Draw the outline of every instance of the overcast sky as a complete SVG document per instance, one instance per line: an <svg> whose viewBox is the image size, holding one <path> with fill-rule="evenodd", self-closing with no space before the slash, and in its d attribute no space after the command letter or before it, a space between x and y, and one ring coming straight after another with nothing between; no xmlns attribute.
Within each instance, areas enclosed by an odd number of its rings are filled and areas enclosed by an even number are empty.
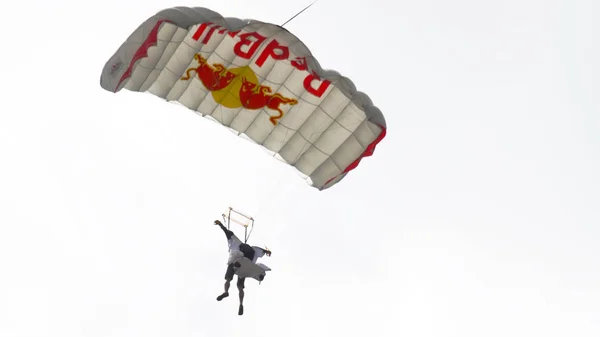
<svg viewBox="0 0 600 337"><path fill-rule="evenodd" d="M98 79L106 61L137 26L159 10L174 6L204 6L228 16L282 23L309 3L300 1L253 0L201 1L31 1L2 4L2 97L0 123L0 337L125 337L182 336L219 337L346 336L465 337L600 336L600 46L600 3L594 0L418 1L381 1L322 0L285 26L306 43L324 68L332 68L351 78L384 113L389 131L372 156L366 159L338 185L321 193L307 184L293 169L267 155L262 149L186 109L149 95L125 91L113 94L101 89ZM222 303L214 299L221 293L227 255L225 236L212 223L229 205L251 214L258 219L250 243L269 246L274 255L262 261L273 269L262 284L248 280L244 317L237 316L237 289Z"/></svg>

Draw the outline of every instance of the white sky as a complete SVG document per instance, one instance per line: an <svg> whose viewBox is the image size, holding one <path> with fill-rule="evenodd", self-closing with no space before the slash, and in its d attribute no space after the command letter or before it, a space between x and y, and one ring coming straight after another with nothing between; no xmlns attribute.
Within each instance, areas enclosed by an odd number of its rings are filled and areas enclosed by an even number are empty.
<svg viewBox="0 0 600 337"><path fill-rule="evenodd" d="M140 23L161 9L179 5L208 7L224 15L281 23L309 3L279 0L177 1L33 1L3 4L2 99L0 117L0 337L268 336L360 336L461 337L600 336L600 113L600 26L598 1L568 0L444 1L322 0L286 26L306 43L325 68L333 68L350 77L383 111L390 131L375 153L339 184L322 193L310 187L296 173L255 146L190 111L150 95L122 91L115 95L100 89L99 78L105 62ZM273 269L261 285L247 280L246 315L237 317L237 289L223 303L214 300L222 290L227 250L223 233L211 224L230 205L254 215L258 221L250 243L271 247L274 256L263 261Z"/></svg>

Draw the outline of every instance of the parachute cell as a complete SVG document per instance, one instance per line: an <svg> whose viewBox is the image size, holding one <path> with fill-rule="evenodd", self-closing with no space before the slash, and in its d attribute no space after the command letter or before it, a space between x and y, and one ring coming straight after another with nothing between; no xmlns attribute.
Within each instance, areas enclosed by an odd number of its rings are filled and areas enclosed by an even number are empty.
<svg viewBox="0 0 600 337"><path fill-rule="evenodd" d="M117 92L124 88L131 91L148 92L169 101L175 101L260 145L278 159L296 168L307 180L310 185L320 190L331 187L345 177L348 172L356 167L363 157L372 155L376 145L386 136L386 123L383 115L366 94L357 91L352 81L334 71L322 69L307 47L295 36L281 26L254 20L226 18L211 10L204 8L177 7L163 10L142 23L127 39L107 62L102 72L100 83L105 90Z"/></svg>

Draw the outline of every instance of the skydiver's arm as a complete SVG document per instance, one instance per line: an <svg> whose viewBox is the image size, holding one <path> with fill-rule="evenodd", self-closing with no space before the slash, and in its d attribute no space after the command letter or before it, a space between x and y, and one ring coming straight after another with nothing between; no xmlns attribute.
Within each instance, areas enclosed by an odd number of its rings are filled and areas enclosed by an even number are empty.
<svg viewBox="0 0 600 337"><path fill-rule="evenodd" d="M214 224L219 226L222 229L226 236L227 240L231 239L231 238L234 234L233 232L224 227L224 226L219 220L215 220L214 223Z"/></svg>
<svg viewBox="0 0 600 337"><path fill-rule="evenodd" d="M256 257L261 257L265 255L269 256L271 255L271 251L266 249L264 249L260 247L253 246L253 247L255 251Z"/></svg>

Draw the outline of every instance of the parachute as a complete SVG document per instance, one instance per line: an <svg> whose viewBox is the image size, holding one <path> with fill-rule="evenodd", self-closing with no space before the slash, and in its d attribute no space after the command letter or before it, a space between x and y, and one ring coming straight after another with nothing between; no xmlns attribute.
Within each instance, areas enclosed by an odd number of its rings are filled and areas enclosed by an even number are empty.
<svg viewBox="0 0 600 337"><path fill-rule="evenodd" d="M296 169L308 184L320 190L327 189L340 181L359 164L362 158L373 155L376 145L386 136L386 123L383 115L366 94L358 91L351 80L332 70L324 70L303 42L281 26L254 20L226 18L207 8L176 7L162 10L142 23L126 40L109 59L103 69L100 82L102 88L115 93L124 88L136 92L148 92L167 101L174 101L257 144L273 156Z"/></svg>

